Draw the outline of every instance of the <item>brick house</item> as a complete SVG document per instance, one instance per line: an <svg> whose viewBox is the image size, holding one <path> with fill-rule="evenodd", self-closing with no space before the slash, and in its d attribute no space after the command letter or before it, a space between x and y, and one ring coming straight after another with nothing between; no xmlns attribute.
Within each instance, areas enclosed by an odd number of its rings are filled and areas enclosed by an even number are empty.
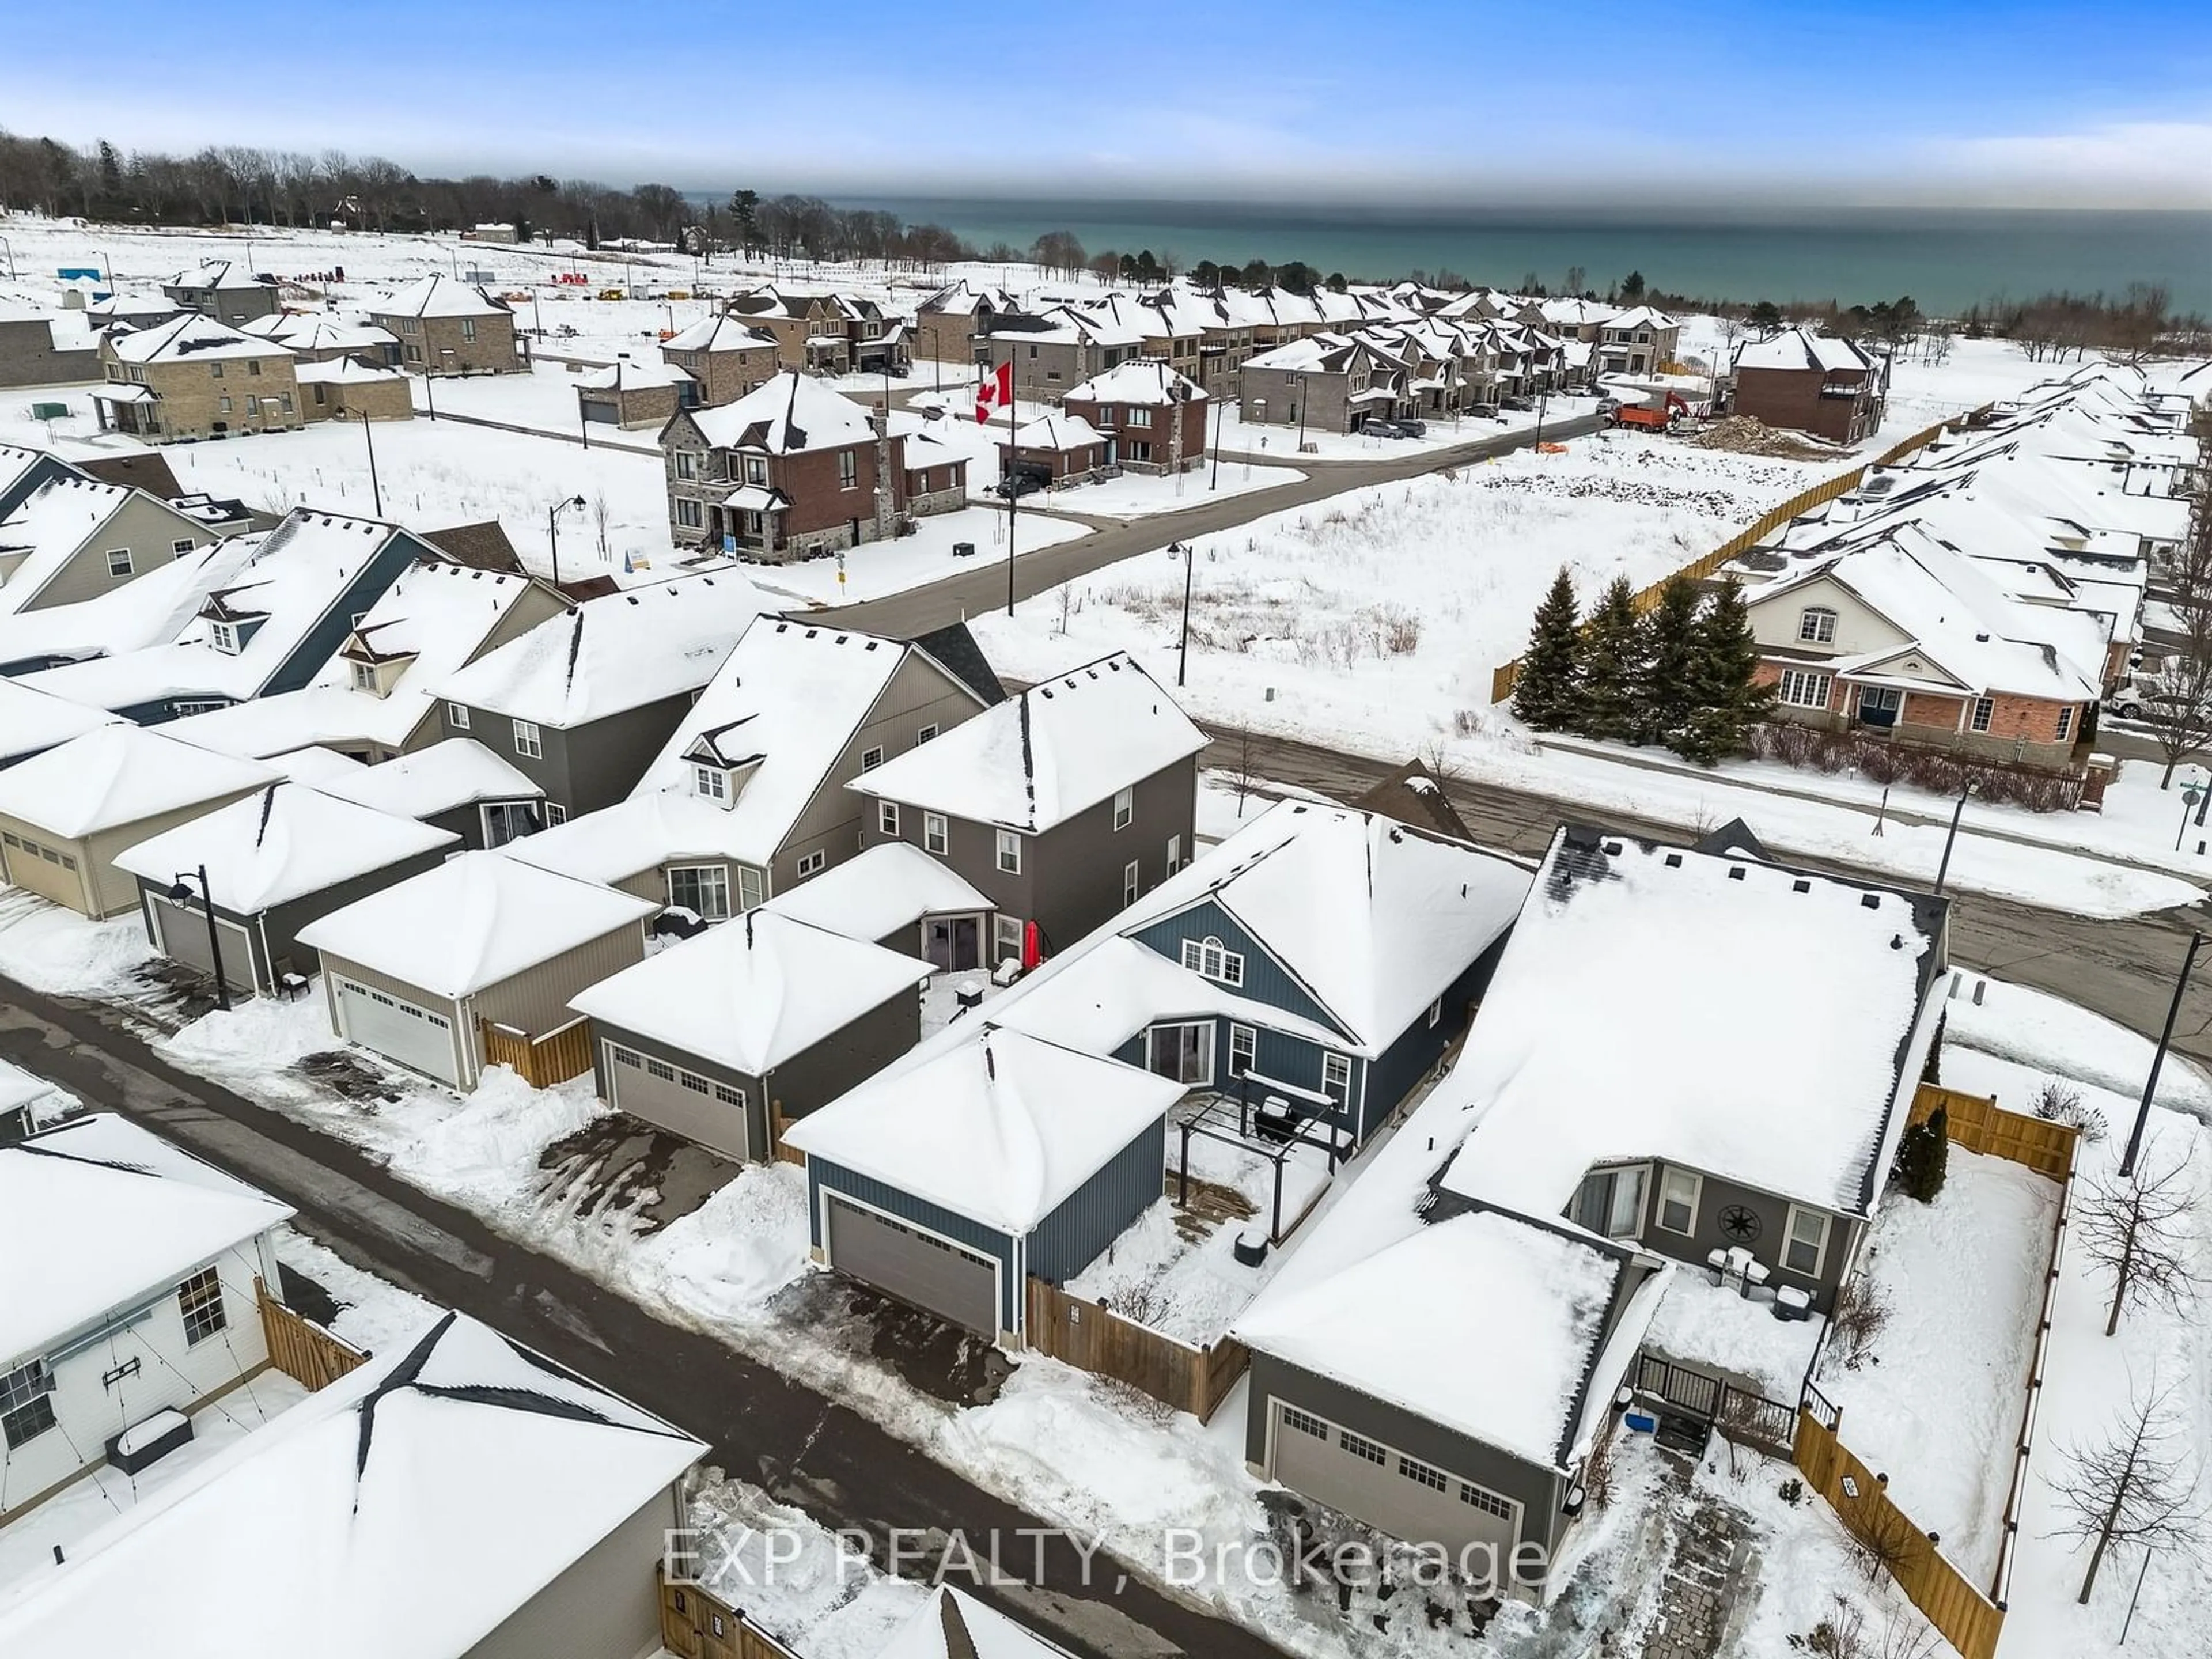
<svg viewBox="0 0 2212 1659"><path fill-rule="evenodd" d="M1868 354L1849 340L1817 334L1802 325L1740 348L1734 365L1733 412L1759 419L1770 427L1799 430L1841 444L1856 444L1876 431L1882 419L1889 377L1889 360Z"/></svg>
<svg viewBox="0 0 2212 1659"><path fill-rule="evenodd" d="M811 295L787 295L769 284L733 298L726 307L727 314L775 337L783 366L829 374L883 368L887 356L895 370L906 368L906 336L872 300L833 293Z"/></svg>
<svg viewBox="0 0 2212 1659"><path fill-rule="evenodd" d="M1000 313L1020 309L1013 295L1002 289L979 289L961 279L938 291L918 306L912 329L913 345L920 356L941 362L973 362L973 337L990 331L991 321Z"/></svg>
<svg viewBox="0 0 2212 1659"><path fill-rule="evenodd" d="M1145 336L1133 326L1070 307L1057 307L1039 313L1001 312L977 332L972 344L978 368L1013 364L1018 397L1048 401L1096 374L1139 357L1145 347Z"/></svg>
<svg viewBox="0 0 2212 1659"><path fill-rule="evenodd" d="M999 443L1002 477L1026 472L1054 486L1105 467L1112 447L1105 436L1080 417L1061 414L1047 416L1017 428L1011 441Z"/></svg>
<svg viewBox="0 0 2212 1659"><path fill-rule="evenodd" d="M1240 419L1246 423L1278 425L1313 431L1346 434L1358 431L1370 418L1389 418L1401 412L1412 397L1408 366L1368 339L1323 333L1293 341L1248 360L1240 376Z"/></svg>
<svg viewBox="0 0 2212 1659"><path fill-rule="evenodd" d="M699 406L698 386L689 372L669 362L635 362L628 352L620 352L615 363L584 374L574 382L581 421L611 425L625 430L647 427L660 428L680 410Z"/></svg>
<svg viewBox="0 0 2212 1659"><path fill-rule="evenodd" d="M329 419L412 420L415 412L410 383L400 371L356 357L342 356L336 359L301 363L295 369L304 416L310 423Z"/></svg>
<svg viewBox="0 0 2212 1659"><path fill-rule="evenodd" d="M216 320L237 325L277 312L280 303L276 286L262 281L244 266L232 260L216 260L181 274L161 285L163 295L178 307Z"/></svg>
<svg viewBox="0 0 2212 1659"><path fill-rule="evenodd" d="M1069 391L1061 402L1065 415L1085 422L1109 441L1109 462L1132 471L1158 473L1190 470L1203 465L1208 410L1208 393L1166 363L1134 360L1103 373Z"/></svg>
<svg viewBox="0 0 2212 1659"><path fill-rule="evenodd" d="M49 313L12 313L0 316L0 386L49 386L98 380L100 371L96 349L77 318L63 319ZM58 322L65 333L57 334Z"/></svg>
<svg viewBox="0 0 2212 1659"><path fill-rule="evenodd" d="M1980 563L1911 527L1747 594L1747 611L1761 655L1757 681L1777 688L1773 718L2047 769L2070 767L2089 713L2100 695L2106 642L2097 619L2080 611L2024 603L2006 593Z"/></svg>
<svg viewBox="0 0 2212 1659"><path fill-rule="evenodd" d="M237 329L191 313L150 330L131 332L112 330L102 339L99 352L106 380L91 392L101 430L118 430L155 443L299 428L304 424L293 356L283 345L256 338Z"/></svg>
<svg viewBox="0 0 2212 1659"><path fill-rule="evenodd" d="M787 562L890 537L902 517L965 504L964 471L939 477L921 496L910 496L907 437L878 433L878 415L788 368L767 384L728 405L678 412L662 432L672 538L681 545L705 545ZM948 455L942 465L955 469L957 459Z"/></svg>
<svg viewBox="0 0 2212 1659"><path fill-rule="evenodd" d="M761 328L731 317L710 317L684 329L660 343L664 362L689 374L698 389L697 404L702 407L730 404L772 379L781 365L777 337Z"/></svg>
<svg viewBox="0 0 2212 1659"><path fill-rule="evenodd" d="M371 307L372 322L399 339L401 367L415 374L457 374L514 373L528 368L526 347L519 350L513 316L506 304L479 288L433 273L402 289Z"/></svg>

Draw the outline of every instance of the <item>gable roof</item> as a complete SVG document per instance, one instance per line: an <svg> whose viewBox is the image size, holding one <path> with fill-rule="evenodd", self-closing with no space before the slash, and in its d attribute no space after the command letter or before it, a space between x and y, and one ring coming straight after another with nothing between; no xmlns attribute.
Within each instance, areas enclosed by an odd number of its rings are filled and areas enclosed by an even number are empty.
<svg viewBox="0 0 2212 1659"><path fill-rule="evenodd" d="M568 729L706 686L755 617L783 604L733 570L687 577L583 601L446 677L432 690L443 698L559 729Z"/></svg>
<svg viewBox="0 0 2212 1659"><path fill-rule="evenodd" d="M645 1036L757 1079L799 1055L895 997L915 994L933 970L927 961L757 908L665 949L588 988L569 1000L574 1010L619 1029Z"/></svg>
<svg viewBox="0 0 2212 1659"><path fill-rule="evenodd" d="M0 773L0 811L67 839L76 839L275 782L278 775L268 768L203 749L149 728L121 722L97 727Z"/></svg>
<svg viewBox="0 0 2212 1659"><path fill-rule="evenodd" d="M1852 343L1841 337L1820 334L1802 326L1785 330L1765 340L1747 343L1738 349L1735 368L1827 372L1840 370L1874 371L1875 362Z"/></svg>
<svg viewBox="0 0 2212 1659"><path fill-rule="evenodd" d="M213 1258L292 1216L292 1207L225 1174L118 1115L99 1113L75 1119L0 1150L0 1368L157 1290L167 1288Z"/></svg>
<svg viewBox="0 0 2212 1659"><path fill-rule="evenodd" d="M167 458L157 451L145 450L133 453L80 456L69 463L75 470L105 483L137 488L160 500L171 502L187 494L173 472Z"/></svg>
<svg viewBox="0 0 2212 1659"><path fill-rule="evenodd" d="M424 532L422 538L452 562L474 568L514 574L527 574L518 552L497 519Z"/></svg>
<svg viewBox="0 0 2212 1659"><path fill-rule="evenodd" d="M795 454L874 441L876 434L868 409L794 368L783 370L751 392L729 404L688 411L681 418L688 418L714 447Z"/></svg>
<svg viewBox="0 0 2212 1659"><path fill-rule="evenodd" d="M994 705L1004 702L1008 695L966 622L959 621L913 637L910 641L962 683L984 705Z"/></svg>
<svg viewBox="0 0 2212 1659"><path fill-rule="evenodd" d="M1174 401L1204 402L1208 395L1202 388L1165 363L1143 359L1132 359L1093 376L1063 394L1063 404L1073 401L1144 405L1162 405Z"/></svg>
<svg viewBox="0 0 2212 1659"><path fill-rule="evenodd" d="M230 259L215 259L204 262L200 266L186 270L170 280L164 287L187 289L237 290L268 288L244 264Z"/></svg>
<svg viewBox="0 0 2212 1659"><path fill-rule="evenodd" d="M0 613L15 613L31 606L40 593L100 532L135 501L143 501L148 509L171 520L175 531L201 532L201 526L167 504L131 488L90 478L64 476L42 485L0 526L0 552L24 552L24 556L0 583Z"/></svg>
<svg viewBox="0 0 2212 1659"><path fill-rule="evenodd" d="M0 677L0 768L18 758L32 756L78 737L98 727L118 723L120 717L107 710L88 708L41 691L15 678Z"/></svg>
<svg viewBox="0 0 2212 1659"><path fill-rule="evenodd" d="M996 908L991 900L952 870L950 865L905 841L885 841L767 900L758 912L781 915L856 939L876 942L913 929L925 916L988 913Z"/></svg>
<svg viewBox="0 0 2212 1659"><path fill-rule="evenodd" d="M658 903L521 862L498 851L472 851L326 915L298 932L299 941L455 1001L550 959L639 922L661 908Z"/></svg>
<svg viewBox="0 0 2212 1659"><path fill-rule="evenodd" d="M1449 800L1442 782L1418 757L1401 764L1349 804L1362 811L1379 813L1402 823L1471 843L1475 839Z"/></svg>
<svg viewBox="0 0 2212 1659"><path fill-rule="evenodd" d="M455 318L510 315L508 307L478 286L460 283L441 273L431 273L369 305L370 314L376 317Z"/></svg>
<svg viewBox="0 0 2212 1659"><path fill-rule="evenodd" d="M173 1659L282 1659L298 1651L301 1628L319 1627L313 1645L327 1659L453 1659L470 1651L678 1479L706 1448L681 1431L465 1316L450 1313L410 1343L403 1341L204 1460L82 1541L64 1566L40 1568L0 1599L0 1647L14 1659L64 1659L100 1644L117 1623L161 1629L161 1649ZM499 1524L485 1525L485 1494L499 1494Z"/></svg>
<svg viewBox="0 0 2212 1659"><path fill-rule="evenodd" d="M293 353L280 343L256 337L227 324L189 312L169 321L127 333L112 333L108 337L111 353L121 362L137 365L249 358L289 359Z"/></svg>
<svg viewBox="0 0 2212 1659"><path fill-rule="evenodd" d="M774 335L727 315L713 315L694 323L659 343L664 352L753 350L778 349Z"/></svg>
<svg viewBox="0 0 2212 1659"><path fill-rule="evenodd" d="M1202 750L1209 740L1126 652L1119 652L1030 688L857 778L848 786L860 793L984 823L1040 834Z"/></svg>
<svg viewBox="0 0 2212 1659"><path fill-rule="evenodd" d="M1381 1052L1511 926L1529 887L1529 874L1508 859L1358 810L1284 800L1142 898L1114 925L1126 935L1211 900L1243 927L1348 1035L1356 1051L1371 1056Z"/></svg>
<svg viewBox="0 0 2212 1659"><path fill-rule="evenodd" d="M362 806L299 783L281 782L125 848L113 859L117 868L158 884L167 884L178 870L204 869L216 907L246 916L317 893L459 842L459 836L406 817Z"/></svg>
<svg viewBox="0 0 2212 1659"><path fill-rule="evenodd" d="M543 788L504 758L473 738L453 737L371 766L351 764L347 769L315 780L315 787L326 793L386 812L423 819L461 806L491 800L542 799Z"/></svg>
<svg viewBox="0 0 2212 1659"><path fill-rule="evenodd" d="M881 1073L793 1124L785 1133L787 1144L841 1166L889 1182L902 1191L1010 1234L1027 1234L1117 1152L1164 1117L1185 1091L1180 1082L980 1020L960 1041L913 1065Z"/></svg>
<svg viewBox="0 0 2212 1659"><path fill-rule="evenodd" d="M1884 1150L1900 1122L1933 1023L1922 1018L1924 994L1941 965L1943 900L1571 826L1559 831L1505 950L1460 1060L1439 1088L1476 1127L1443 1182L1449 1191L1528 1215L1559 1215L1594 1164L1660 1158L1787 1200L1851 1215L1869 1215L1886 1163Z"/></svg>

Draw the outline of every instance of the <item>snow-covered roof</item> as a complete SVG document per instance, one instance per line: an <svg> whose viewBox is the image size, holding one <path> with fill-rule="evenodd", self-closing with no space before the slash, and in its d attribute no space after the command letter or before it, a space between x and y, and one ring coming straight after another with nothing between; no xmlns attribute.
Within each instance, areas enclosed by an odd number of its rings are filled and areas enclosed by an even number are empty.
<svg viewBox="0 0 2212 1659"><path fill-rule="evenodd" d="M380 326L337 317L326 313L281 312L240 325L244 332L278 342L299 352L382 350L398 345L398 337ZM300 366L302 378L308 365Z"/></svg>
<svg viewBox="0 0 2212 1659"><path fill-rule="evenodd" d="M884 842L769 899L761 908L856 939L878 942L915 927L924 916L986 913L995 908L993 902L950 867L909 842Z"/></svg>
<svg viewBox="0 0 2212 1659"><path fill-rule="evenodd" d="M888 1644L876 1650L874 1659L1067 1659L1066 1650L1006 1615L948 1584L939 1584L914 1613L894 1632Z"/></svg>
<svg viewBox="0 0 2212 1659"><path fill-rule="evenodd" d="M1583 1392L1608 1333L1607 1317L1629 1258L1621 1249L1506 1213L1477 1211L1414 1228L1382 1249L1288 1293L1263 1297L1234 1322L1237 1341L1544 1468L1564 1468L1579 1436ZM1440 1305L1463 1293L1480 1300L1480 1316L1438 1316Z"/></svg>
<svg viewBox="0 0 2212 1659"><path fill-rule="evenodd" d="M1739 370L1748 369L1838 371L1842 370L1872 371L1873 361L1850 341L1835 337L1818 334L1808 329L1798 327L1784 331L1767 339L1743 343L1738 349L1735 367Z"/></svg>
<svg viewBox="0 0 2212 1659"><path fill-rule="evenodd" d="M1087 420L1055 412L1018 427L1011 441L1019 448L1047 450L1057 453L1099 446L1107 441Z"/></svg>
<svg viewBox="0 0 2212 1659"><path fill-rule="evenodd" d="M184 289L244 290L267 288L246 264L228 259L209 260L198 267L186 270L170 280L167 286Z"/></svg>
<svg viewBox="0 0 2212 1659"><path fill-rule="evenodd" d="M299 783L282 782L126 848L112 862L126 872L166 884L178 871L205 868L217 908L247 916L458 843L459 836L406 817L365 807Z"/></svg>
<svg viewBox="0 0 2212 1659"><path fill-rule="evenodd" d="M273 358L289 359L292 355L288 347L273 341L258 338L228 325L193 313L134 331L112 333L108 337L109 349L118 360L126 364L146 365L219 359Z"/></svg>
<svg viewBox="0 0 2212 1659"><path fill-rule="evenodd" d="M441 273L431 273L371 304L368 308L374 317L454 318L509 315L508 308L478 286L455 281Z"/></svg>
<svg viewBox="0 0 2212 1659"><path fill-rule="evenodd" d="M927 962L757 908L656 954L579 993L568 1006L594 1019L650 1037L755 1077L764 1076L896 996L915 994L933 970Z"/></svg>
<svg viewBox="0 0 2212 1659"><path fill-rule="evenodd" d="M1761 863L1568 827L1559 833L1506 948L1458 1063L1437 1091L1476 1125L1444 1183L1464 1196L1535 1216L1559 1215L1593 1165L1662 1158L1765 1193L1846 1214L1866 1215L1880 1182L1881 1147L1917 1072L1905 1063L1942 932L1940 902Z"/></svg>
<svg viewBox="0 0 2212 1659"><path fill-rule="evenodd" d="M239 702L256 696L343 600L366 566L402 533L383 521L296 508L272 531L229 539L242 544L243 560L201 607L185 616L167 642L65 665L28 677L41 688L95 706L120 709L177 697L219 697ZM234 653L216 645L216 610L253 622Z"/></svg>
<svg viewBox="0 0 2212 1659"><path fill-rule="evenodd" d="M1097 374L1066 392L1062 400L1117 404L1159 405L1179 400L1197 403L1206 400L1205 390L1165 363L1134 358Z"/></svg>
<svg viewBox="0 0 2212 1659"><path fill-rule="evenodd" d="M13 1659L68 1659L112 1642L116 1628L156 1629L169 1659L289 1659L307 1629L325 1659L455 1659L470 1652L682 1475L706 1449L682 1432L464 1316L449 1315L411 1344L400 1343L234 1442L80 1542L64 1565L40 1567L0 1601L0 1648Z"/></svg>
<svg viewBox="0 0 2212 1659"><path fill-rule="evenodd" d="M574 383L580 390L610 391L642 390L691 384L693 377L684 370L665 362L633 359L625 353L619 356L617 362L578 376Z"/></svg>
<svg viewBox="0 0 2212 1659"><path fill-rule="evenodd" d="M136 651L174 639L212 593L237 577L260 544L258 536L231 536L179 557L87 600L0 616L0 665L49 657L73 660Z"/></svg>
<svg viewBox="0 0 2212 1659"><path fill-rule="evenodd" d="M16 611L34 596L59 566L79 550L132 498L135 490L88 477L63 476L44 483L0 525L0 554L28 550L31 556L0 581L0 609Z"/></svg>
<svg viewBox="0 0 2212 1659"><path fill-rule="evenodd" d="M153 729L121 722L98 727L0 772L0 811L64 838L76 839L276 782L278 775L265 767L199 748Z"/></svg>
<svg viewBox="0 0 2212 1659"><path fill-rule="evenodd" d="M774 335L733 318L716 314L694 323L659 343L664 352L754 350L778 349Z"/></svg>
<svg viewBox="0 0 2212 1659"><path fill-rule="evenodd" d="M1680 326L1674 318L1647 305L1640 305L1601 319L1602 327L1608 331L1648 329L1662 331Z"/></svg>
<svg viewBox="0 0 2212 1659"><path fill-rule="evenodd" d="M88 708L40 691L13 678L0 678L0 765L54 747L100 726L116 724L120 718L109 711Z"/></svg>
<svg viewBox="0 0 2212 1659"><path fill-rule="evenodd" d="M870 410L795 368L784 371L731 404L689 411L689 417L714 447L789 454L843 447L875 440Z"/></svg>
<svg viewBox="0 0 2212 1659"><path fill-rule="evenodd" d="M323 917L299 933L299 942L449 999L459 1000L575 948L641 921L660 908L656 902L529 865L495 851L470 852Z"/></svg>
<svg viewBox="0 0 2212 1659"><path fill-rule="evenodd" d="M1510 860L1356 809L1285 800L1146 896L1114 925L1127 934L1211 898L1234 917L1343 1028L1360 1054L1378 1054L1513 923L1530 885L1528 872Z"/></svg>
<svg viewBox="0 0 2212 1659"><path fill-rule="evenodd" d="M904 1192L1011 1234L1026 1234L1149 1126L1158 1123L1185 1091L1181 1082L977 1020L960 1041L914 1066L890 1068L796 1122L785 1133L787 1145L850 1170L890 1182Z"/></svg>
<svg viewBox="0 0 2212 1659"><path fill-rule="evenodd" d="M451 674L430 690L441 697L559 729L569 728L702 688L713 679L738 641L757 617L787 603L767 593L736 572L722 570L586 600Z"/></svg>
<svg viewBox="0 0 2212 1659"><path fill-rule="evenodd" d="M300 364L295 370L295 380L301 385L361 385L403 380L405 377L399 369L369 365L350 356L330 360Z"/></svg>
<svg viewBox="0 0 2212 1659"><path fill-rule="evenodd" d="M85 1115L0 1149L0 1369L112 1313L125 1310L148 1292L173 1285L229 1248L255 1237L295 1213L289 1206L229 1176L117 1114ZM0 1651L18 1655L0 1620Z"/></svg>
<svg viewBox="0 0 2212 1659"><path fill-rule="evenodd" d="M984 823L1044 832L1205 748L1209 740L1126 651L1118 653L1037 684L854 780L849 787L862 793Z"/></svg>
<svg viewBox="0 0 2212 1659"><path fill-rule="evenodd" d="M422 819L464 805L493 800L542 799L542 787L504 758L473 738L455 737L371 766L353 766L349 771L319 781L316 786L325 793L386 812Z"/></svg>

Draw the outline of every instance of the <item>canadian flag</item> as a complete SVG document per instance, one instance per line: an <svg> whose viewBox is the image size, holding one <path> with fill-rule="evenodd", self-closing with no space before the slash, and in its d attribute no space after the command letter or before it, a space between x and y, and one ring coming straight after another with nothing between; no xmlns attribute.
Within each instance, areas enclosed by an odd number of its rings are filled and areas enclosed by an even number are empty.
<svg viewBox="0 0 2212 1659"><path fill-rule="evenodd" d="M995 408L1004 407L1011 411L1013 402L1012 363L1009 361L982 379L976 391L975 419L978 423L988 423Z"/></svg>

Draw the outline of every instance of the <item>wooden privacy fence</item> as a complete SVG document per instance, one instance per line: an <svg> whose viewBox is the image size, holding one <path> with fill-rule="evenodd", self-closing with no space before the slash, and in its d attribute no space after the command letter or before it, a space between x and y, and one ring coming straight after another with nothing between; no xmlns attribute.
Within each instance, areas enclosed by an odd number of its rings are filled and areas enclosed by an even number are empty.
<svg viewBox="0 0 2212 1659"><path fill-rule="evenodd" d="M1209 1346L1199 1346L1172 1338L1032 1276L1027 1289L1027 1340L1039 1352L1089 1372L1117 1380L1170 1406L1208 1420L1249 1365L1249 1350L1226 1336Z"/></svg>
<svg viewBox="0 0 2212 1659"><path fill-rule="evenodd" d="M515 1028L480 1018L478 1021L484 1065L507 1065L534 1087L544 1087L565 1081L592 1068L590 1021L582 1016L537 1039Z"/></svg>
<svg viewBox="0 0 2212 1659"><path fill-rule="evenodd" d="M262 1277L256 1275L253 1284L270 1362L310 1389L319 1389L341 1378L366 1361L368 1355L347 1344L320 1326L271 1297Z"/></svg>
<svg viewBox="0 0 2212 1659"><path fill-rule="evenodd" d="M1773 508L1716 549L1634 595L1632 603L1637 614L1645 614L1656 605L1665 586L1677 576L1702 581L1799 515L1838 497L1859 484L1869 470L1893 465L1931 442L1954 422L1941 422L1900 441L1875 459L1854 467L1801 492ZM1505 701L1516 688L1522 663L1518 657L1494 670L1491 696L1492 704ZM1988 413L1987 405L1958 419L1960 423L1972 424Z"/></svg>
<svg viewBox="0 0 2212 1659"><path fill-rule="evenodd" d="M1848 1449L1839 1437L1841 1412L1808 1385L1800 1413L1793 1460L1808 1483L1831 1505L1851 1535L1876 1557L1905 1595L1964 1659L1993 1659L2005 1617L2004 1608L1977 1588L1944 1556L1937 1544L1889 1498L1885 1480Z"/></svg>
<svg viewBox="0 0 2212 1659"><path fill-rule="evenodd" d="M2012 1161L2063 1183L2069 1182L2078 1133L2072 1126L2000 1108L1993 1097L1974 1095L1923 1082L1917 1087L1908 1121L1916 1124L1925 1120L1941 1105L1946 1111L1948 1141L1968 1151Z"/></svg>
<svg viewBox="0 0 2212 1659"><path fill-rule="evenodd" d="M682 1659L798 1659L796 1653L751 1622L744 1613L695 1584L669 1583L664 1565L655 1565L659 1593L662 1645Z"/></svg>

